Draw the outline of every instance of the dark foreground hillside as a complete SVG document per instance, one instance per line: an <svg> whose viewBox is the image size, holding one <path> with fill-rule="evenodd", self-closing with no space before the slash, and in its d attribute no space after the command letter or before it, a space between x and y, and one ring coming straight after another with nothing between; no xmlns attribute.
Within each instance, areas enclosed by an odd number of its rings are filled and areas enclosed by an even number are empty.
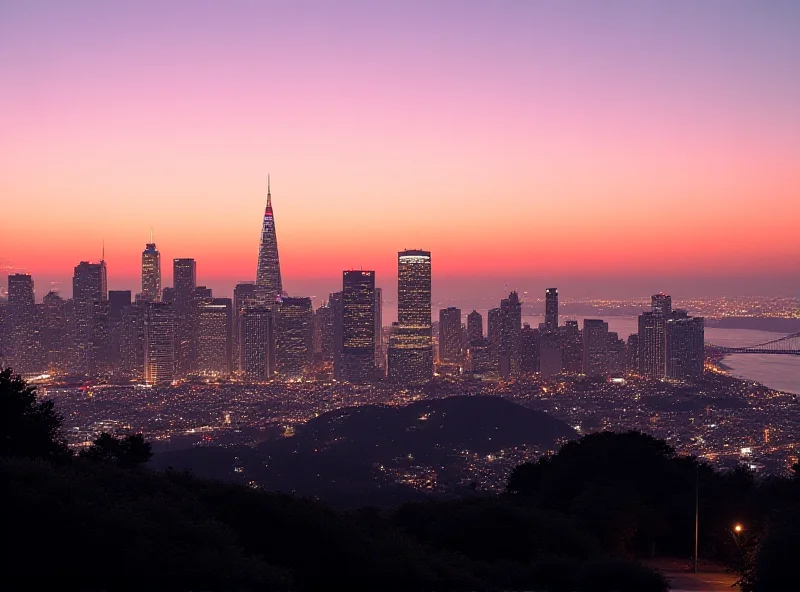
<svg viewBox="0 0 800 592"><path fill-rule="evenodd" d="M607 560L594 541L557 514L517 506L498 499L459 502L410 504L388 513L367 509L352 513L338 513L316 502L191 477L183 473L118 468L112 464L76 459L61 465L38 461L7 459L0 464L9 509L3 523L8 542L4 580L9 589L102 590L453 590L664 590L662 577L636 564Z"/></svg>

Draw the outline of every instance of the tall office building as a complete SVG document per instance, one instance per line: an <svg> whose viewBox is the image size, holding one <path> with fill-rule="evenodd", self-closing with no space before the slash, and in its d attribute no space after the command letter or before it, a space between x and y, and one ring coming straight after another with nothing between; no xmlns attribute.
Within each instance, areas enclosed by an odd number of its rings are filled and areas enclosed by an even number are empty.
<svg viewBox="0 0 800 592"><path fill-rule="evenodd" d="M488 311L488 320L487 333L490 344L490 363L494 371L499 371L500 346L502 323L502 316L500 308L493 308Z"/></svg>
<svg viewBox="0 0 800 592"><path fill-rule="evenodd" d="M310 366L313 357L312 336L312 317L313 311L311 299L307 297L282 297L275 306L276 372L287 378L301 376Z"/></svg>
<svg viewBox="0 0 800 592"><path fill-rule="evenodd" d="M120 376L138 380L143 379L145 367L145 319L147 308L147 304L138 303L123 307L120 331Z"/></svg>
<svg viewBox="0 0 800 592"><path fill-rule="evenodd" d="M468 342L483 338L483 322L482 315L475 310L467 315L467 334Z"/></svg>
<svg viewBox="0 0 800 592"><path fill-rule="evenodd" d="M667 295L662 292L651 297L651 309L654 314L668 315L672 313L672 303L671 296Z"/></svg>
<svg viewBox="0 0 800 592"><path fill-rule="evenodd" d="M558 328L558 292L556 288L547 288L545 295L545 331L550 332L555 332Z"/></svg>
<svg viewBox="0 0 800 592"><path fill-rule="evenodd" d="M666 374L666 354L665 350L666 342L666 323L669 316L657 311L648 311L642 313L638 318L638 370L641 375L651 378L664 378Z"/></svg>
<svg viewBox="0 0 800 592"><path fill-rule="evenodd" d="M382 288L375 287L375 356L376 376L385 377L386 371L386 356L383 339L383 330L382 313L383 307Z"/></svg>
<svg viewBox="0 0 800 592"><path fill-rule="evenodd" d="M173 303L176 321L176 373L178 377L183 377L189 374L193 367L192 354L192 326L193 320L191 307L193 294L196 287L196 261L192 258L173 258Z"/></svg>
<svg viewBox="0 0 800 592"><path fill-rule="evenodd" d="M275 361L275 342L273 330L273 309L265 304L253 304L242 309L239 314L239 327L238 331L239 341L239 361L238 366L242 376L245 380L257 382L269 380L274 373Z"/></svg>
<svg viewBox="0 0 800 592"><path fill-rule="evenodd" d="M144 319L144 371L146 383L155 385L171 383L175 378L175 319L173 305L166 303L151 302L146 304Z"/></svg>
<svg viewBox="0 0 800 592"><path fill-rule="evenodd" d="M501 325L499 350L501 374L506 378L504 368L507 368L511 376L519 374L520 368L519 345L520 332L522 327L521 316L521 304L517 292L513 291L509 295L509 297L501 301Z"/></svg>
<svg viewBox="0 0 800 592"><path fill-rule="evenodd" d="M105 346L102 342L103 334L96 335L98 327L95 317L102 316L102 305L108 299L106 262L101 260L99 263L81 262L74 268L73 287L74 324L73 333L73 373L83 376L96 376L99 369L97 363L100 356L100 350Z"/></svg>
<svg viewBox="0 0 800 592"><path fill-rule="evenodd" d="M196 370L199 375L225 378L231 374L232 308L232 301L228 298L212 298L199 300L195 309L197 328L197 351Z"/></svg>
<svg viewBox="0 0 800 592"><path fill-rule="evenodd" d="M665 337L666 377L673 379L682 380L702 377L704 366L704 317L690 317L683 311L677 311L666 322Z"/></svg>
<svg viewBox="0 0 800 592"><path fill-rule="evenodd" d="M563 351L560 337L557 332L551 332L545 331L541 337L539 369L542 378L548 378L562 373L564 369L563 364Z"/></svg>
<svg viewBox="0 0 800 592"><path fill-rule="evenodd" d="M489 339L482 338L469 341L467 352L467 359L469 371L474 374L483 374L493 371L493 367L491 363L491 345Z"/></svg>
<svg viewBox="0 0 800 592"><path fill-rule="evenodd" d="M130 290L109 290L108 295L108 362L113 374L121 374L122 352L123 345L124 315L125 310L132 305L132 294Z"/></svg>
<svg viewBox="0 0 800 592"><path fill-rule="evenodd" d="M375 370L376 325L375 320L375 271L344 271L342 297L343 308L342 333L342 363L343 379L352 382L365 382L374 378Z"/></svg>
<svg viewBox="0 0 800 592"><path fill-rule="evenodd" d="M626 368L626 345L624 340L620 338L617 332L608 332L608 339L606 365L606 372L613 376L619 377L624 376Z"/></svg>
<svg viewBox="0 0 800 592"><path fill-rule="evenodd" d="M141 264L141 299L145 302L160 302L162 293L160 254L152 240L152 232L151 239L142 253Z"/></svg>
<svg viewBox="0 0 800 592"><path fill-rule="evenodd" d="M637 332L629 336L626 345L626 367L628 371L637 372L639 371L639 336Z"/></svg>
<svg viewBox="0 0 800 592"><path fill-rule="evenodd" d="M330 302L325 302L314 312L315 348L315 355L318 355L321 360L328 361L332 361L334 352L334 320L333 309Z"/></svg>
<svg viewBox="0 0 800 592"><path fill-rule="evenodd" d="M43 324L42 339L47 370L52 376L68 372L68 343L69 337L66 301L55 291L50 291L43 298L43 309L44 315Z"/></svg>
<svg viewBox="0 0 800 592"><path fill-rule="evenodd" d="M562 372L578 374L582 372L583 366L583 339L577 320L567 320L563 326L559 328L562 359Z"/></svg>
<svg viewBox="0 0 800 592"><path fill-rule="evenodd" d="M608 324L602 320L592 319L585 319L583 329L583 372L588 376L598 376L606 373L606 367L608 351Z"/></svg>
<svg viewBox="0 0 800 592"><path fill-rule="evenodd" d="M270 185L268 176L267 201L263 222L259 249L256 279L256 284L267 289L270 301L274 302L276 297L282 294L283 290L273 209L272 207Z"/></svg>
<svg viewBox="0 0 800 592"><path fill-rule="evenodd" d="M40 373L43 369L43 363L40 336L40 326L35 301L33 277L26 274L10 274L8 280L7 337L6 342L8 350L7 356L9 364L17 375L28 376Z"/></svg>
<svg viewBox="0 0 800 592"><path fill-rule="evenodd" d="M433 361L431 315L431 253L417 249L398 252L398 325L396 331L390 338L388 363L389 377L395 381L405 383L414 383L427 382L433 375Z"/></svg>
<svg viewBox="0 0 800 592"><path fill-rule="evenodd" d="M234 289L233 298L233 357L236 362L234 370L239 371L243 370L238 364L241 359L238 349L241 340L238 333L240 325L240 317L243 311L247 308L255 307L272 309L274 302L274 298L271 298L269 290L252 282L237 283Z"/></svg>
<svg viewBox="0 0 800 592"><path fill-rule="evenodd" d="M539 371L540 354L541 338L540 331L531 327L528 323L525 323L520 333L520 374L529 375Z"/></svg>
<svg viewBox="0 0 800 592"><path fill-rule="evenodd" d="M439 359L441 363L448 364L457 364L462 362L462 335L461 310L455 307L448 307L439 311Z"/></svg>
<svg viewBox="0 0 800 592"><path fill-rule="evenodd" d="M329 304L333 321L333 356L334 378L337 380L343 380L343 297L342 292L330 293L329 300Z"/></svg>

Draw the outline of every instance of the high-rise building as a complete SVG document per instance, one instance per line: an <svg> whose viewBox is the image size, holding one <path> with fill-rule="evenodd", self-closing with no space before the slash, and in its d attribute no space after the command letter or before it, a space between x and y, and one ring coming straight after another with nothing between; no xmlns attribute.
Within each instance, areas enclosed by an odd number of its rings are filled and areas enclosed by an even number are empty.
<svg viewBox="0 0 800 592"><path fill-rule="evenodd" d="M193 321L192 314L192 298L196 285L196 261L192 258L173 258L173 300L176 322L176 373L178 377L184 377L190 373L193 365L192 356L192 325Z"/></svg>
<svg viewBox="0 0 800 592"><path fill-rule="evenodd" d="M269 301L274 302L277 297L281 295L283 291L273 208L272 209L270 184L268 176L267 201L263 222L259 249L256 279L256 284L265 288L269 294Z"/></svg>
<svg viewBox="0 0 800 592"><path fill-rule="evenodd" d="M628 371L637 372L639 371L639 336L637 332L629 336L626 345L626 367Z"/></svg>
<svg viewBox="0 0 800 592"><path fill-rule="evenodd" d="M520 373L524 375L529 375L539 371L540 356L541 338L540 331L531 327L528 323L525 323L520 333Z"/></svg>
<svg viewBox="0 0 800 592"><path fill-rule="evenodd" d="M439 311L439 359L441 363L448 364L457 364L462 362L462 352L461 348L462 336L461 310L455 307L448 307Z"/></svg>
<svg viewBox="0 0 800 592"><path fill-rule="evenodd" d="M103 335L95 335L98 325L95 318L102 315L102 303L106 302L108 297L107 284L107 271L105 261L94 263L83 261L74 268L73 287L74 324L73 333L73 373L83 376L96 376L99 369L97 363L100 356L100 351L105 345L101 342Z"/></svg>
<svg viewBox="0 0 800 592"><path fill-rule="evenodd" d="M383 339L383 330L382 313L383 307L382 288L376 287L375 290L375 359L376 375L382 378L386 376L386 356Z"/></svg>
<svg viewBox="0 0 800 592"><path fill-rule="evenodd" d="M126 309L132 305L132 294L130 290L109 290L108 295L108 360L109 366L113 374L122 374L122 358L124 318L124 313Z"/></svg>
<svg viewBox="0 0 800 592"><path fill-rule="evenodd" d="M469 371L474 374L482 374L494 371L494 369L491 363L491 344L488 338L482 338L469 341L467 353L468 365Z"/></svg>
<svg viewBox="0 0 800 592"><path fill-rule="evenodd" d="M10 274L8 280L7 336L6 340L8 351L7 356L9 364L17 375L28 376L38 374L44 369L40 333L40 325L35 302L34 285L32 277L26 274Z"/></svg>
<svg viewBox="0 0 800 592"><path fill-rule="evenodd" d="M607 356L605 369L608 374L618 377L624 376L626 367L626 345L624 340L619 338L618 332L608 332Z"/></svg>
<svg viewBox="0 0 800 592"><path fill-rule="evenodd" d="M608 348L608 324L602 320L592 319L585 319L583 327L583 371L586 376L598 376L606 373L606 368Z"/></svg>
<svg viewBox="0 0 800 592"><path fill-rule="evenodd" d="M672 303L671 296L667 295L663 293L656 294L651 297L651 309L654 314L668 315L672 313Z"/></svg>
<svg viewBox="0 0 800 592"><path fill-rule="evenodd" d="M545 331L550 332L555 332L558 328L558 292L556 288L547 288L545 296Z"/></svg>
<svg viewBox="0 0 800 592"><path fill-rule="evenodd" d="M488 323L487 332L490 345L490 363L494 372L499 370L500 345L502 325L502 316L500 308L493 308L488 311Z"/></svg>
<svg viewBox="0 0 800 592"><path fill-rule="evenodd" d="M567 320L563 326L559 330L560 336L562 360L562 372L578 374L582 372L583 366L583 339L577 320Z"/></svg>
<svg viewBox="0 0 800 592"><path fill-rule="evenodd" d="M272 309L274 302L274 298L271 298L269 290L252 282L242 282L235 285L233 296L233 356L236 363L234 369L237 371L242 371L238 364L241 359L238 348L241 341L238 334L240 323L240 317L243 311L247 308L255 307Z"/></svg>
<svg viewBox="0 0 800 592"><path fill-rule="evenodd" d="M175 319L173 305L166 303L151 302L146 305L144 320L144 359L145 381L149 384L160 384L171 383L175 377Z"/></svg>
<svg viewBox="0 0 800 592"><path fill-rule="evenodd" d="M468 340L469 342L483 338L483 322L482 315L475 310L467 315L467 328Z"/></svg>
<svg viewBox="0 0 800 592"><path fill-rule="evenodd" d="M333 319L333 355L334 377L337 380L343 380L343 299L342 292L330 293L329 300L329 305L331 309L331 315Z"/></svg>
<svg viewBox="0 0 800 592"><path fill-rule="evenodd" d="M519 374L520 369L519 344L520 332L522 327L521 316L521 304L517 292L513 290L507 298L502 300L500 308L501 312L501 325L499 351L501 370L507 365L511 376Z"/></svg>
<svg viewBox="0 0 800 592"><path fill-rule="evenodd" d="M334 348L334 320L333 309L330 302L325 302L314 312L315 350L315 355L319 354L319 359L326 361L332 361Z"/></svg>
<svg viewBox="0 0 800 592"><path fill-rule="evenodd" d="M398 324L396 332L390 337L388 364L389 376L392 380L403 383L419 383L428 381L432 377L433 369L431 306L431 253L417 249L398 252Z"/></svg>
<svg viewBox="0 0 800 592"><path fill-rule="evenodd" d="M123 308L120 332L120 376L138 380L143 379L145 371L145 318L148 305L139 303L128 306Z"/></svg>
<svg viewBox="0 0 800 592"><path fill-rule="evenodd" d="M269 380L274 373L275 361L275 343L273 331L273 309L265 304L253 304L242 309L239 314L239 327L238 334L240 343L238 349L240 359L238 365L242 376L245 380L259 382Z"/></svg>
<svg viewBox="0 0 800 592"><path fill-rule="evenodd" d="M561 340L558 333L545 331L541 336L540 359L539 370L542 378L546 379L562 373L563 369L563 353Z"/></svg>
<svg viewBox="0 0 800 592"><path fill-rule="evenodd" d="M313 357L312 336L312 317L313 311L311 299L307 297L283 297L275 306L276 371L285 378L299 377L309 369Z"/></svg>
<svg viewBox="0 0 800 592"><path fill-rule="evenodd" d="M702 377L704 366L704 317L690 317L684 311L676 312L666 321L665 336L666 375L670 379L682 380Z"/></svg>
<svg viewBox="0 0 800 592"><path fill-rule="evenodd" d="M232 300L227 298L202 299L198 302L195 309L197 328L197 358L196 363L197 373L204 376L209 376L225 378L231 374L232 308Z"/></svg>
<svg viewBox="0 0 800 592"><path fill-rule="evenodd" d="M68 372L68 342L69 338L66 301L55 291L50 291L43 298L44 319L42 336L47 371L52 375L62 374Z"/></svg>
<svg viewBox="0 0 800 592"><path fill-rule="evenodd" d="M343 310L342 333L342 361L343 379L352 382L364 382L373 379L375 374L375 344L376 340L375 327L375 271L343 271L343 287L342 294Z"/></svg>
<svg viewBox="0 0 800 592"><path fill-rule="evenodd" d="M141 300L145 302L160 302L162 293L160 254L152 240L152 232L151 234L151 241L146 246L142 253L141 264Z"/></svg>
<svg viewBox="0 0 800 592"><path fill-rule="evenodd" d="M651 311L643 312L638 318L638 354L639 374L651 378L664 378L666 374L666 357L665 353L666 339L666 323L669 316L659 311Z"/></svg>

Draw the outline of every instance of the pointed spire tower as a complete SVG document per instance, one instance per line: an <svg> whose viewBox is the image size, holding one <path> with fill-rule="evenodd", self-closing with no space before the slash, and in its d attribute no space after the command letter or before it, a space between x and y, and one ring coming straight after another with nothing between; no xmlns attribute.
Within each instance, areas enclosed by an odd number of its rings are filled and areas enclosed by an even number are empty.
<svg viewBox="0 0 800 592"><path fill-rule="evenodd" d="M268 175L267 200L262 229L259 251L256 284L265 288L270 294L271 299L275 298L282 293L282 283L274 218L271 200L270 180Z"/></svg>

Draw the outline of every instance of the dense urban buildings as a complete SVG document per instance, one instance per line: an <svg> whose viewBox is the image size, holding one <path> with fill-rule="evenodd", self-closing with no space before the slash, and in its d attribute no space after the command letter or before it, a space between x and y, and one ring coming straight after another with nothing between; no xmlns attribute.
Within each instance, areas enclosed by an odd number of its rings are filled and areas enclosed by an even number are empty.
<svg viewBox="0 0 800 592"><path fill-rule="evenodd" d="M33 278L28 274L13 274L8 277L8 299L6 324L7 338L7 357L10 364L22 374L31 374L41 371L44 365L42 353L39 343L38 328L39 324L35 300Z"/></svg>
<svg viewBox="0 0 800 592"><path fill-rule="evenodd" d="M192 258L174 258L173 263L173 295L172 300L176 321L176 371L179 377L184 377L191 372L193 364L193 346L192 342L193 330L192 298L196 285L196 261Z"/></svg>
<svg viewBox="0 0 800 592"><path fill-rule="evenodd" d="M467 315L467 329L468 341L471 342L480 339L484 337L483 330L483 319L481 314L475 310Z"/></svg>
<svg viewBox="0 0 800 592"><path fill-rule="evenodd" d="M608 324L602 320L594 319L585 319L583 327L583 373L589 376L596 376L603 375L607 370L608 332Z"/></svg>
<svg viewBox="0 0 800 592"><path fill-rule="evenodd" d="M74 338L71 373L83 376L96 376L98 372L102 346L102 334L98 335L98 327L95 321L107 299L107 271L105 261L94 263L82 261L74 268L73 283Z"/></svg>
<svg viewBox="0 0 800 592"><path fill-rule="evenodd" d="M505 378L518 375L520 371L520 349L519 342L522 325L521 314L522 304L519 299L517 292L513 290L507 299L502 299L500 309L500 325L499 356L500 374Z"/></svg>
<svg viewBox="0 0 800 592"><path fill-rule="evenodd" d="M200 300L196 306L197 348L196 370L198 374L205 376L226 378L232 373L232 301L228 298L210 298Z"/></svg>
<svg viewBox="0 0 800 592"><path fill-rule="evenodd" d="M685 311L677 311L666 321L665 340L666 378L681 380L702 377L704 364L704 317L689 317Z"/></svg>
<svg viewBox="0 0 800 592"><path fill-rule="evenodd" d="M388 368L389 376L393 381L410 383L427 381L432 376L433 368L432 333L431 322L431 253L417 249L398 252L398 325L389 342Z"/></svg>
<svg viewBox="0 0 800 592"><path fill-rule="evenodd" d="M375 271L358 271L343 271L342 308L342 379L352 382L365 382L375 378L376 338L375 309L376 305L375 284Z"/></svg>
<svg viewBox="0 0 800 592"><path fill-rule="evenodd" d="M265 288L268 293L269 300L274 302L275 298L283 293L281 272L279 258L275 223L272 204L270 186L268 177L267 200L262 229L258 257L256 284Z"/></svg>

